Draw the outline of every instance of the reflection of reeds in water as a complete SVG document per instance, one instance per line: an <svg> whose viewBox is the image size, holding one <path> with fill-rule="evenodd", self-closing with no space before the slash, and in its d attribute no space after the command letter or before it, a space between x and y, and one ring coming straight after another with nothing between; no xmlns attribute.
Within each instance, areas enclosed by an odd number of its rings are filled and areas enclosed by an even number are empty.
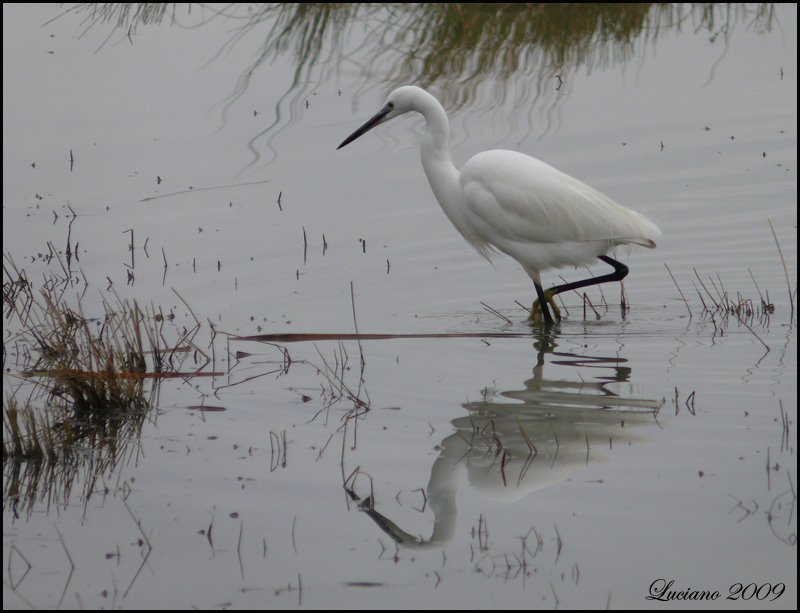
<svg viewBox="0 0 800 613"><path fill-rule="evenodd" d="M694 31L708 31L714 39L721 33L726 39L739 20L755 31L769 31L775 17L768 5L724 7L707 4L688 7L673 4L445 3L374 5L366 4L283 4L267 5L242 19L243 25L219 53L236 44L249 33L269 28L256 59L241 72L245 75L226 101L230 106L248 90L253 75L283 55L292 54L296 79L275 106L275 121L263 132L272 136L284 128L282 117L295 118L309 95L310 84L318 85L338 76L343 68L352 72L354 64L360 76L352 88L357 91L378 87L386 92L400 85L412 84L434 90L446 108L469 108L490 112L508 101L514 110L510 123L518 130L534 107L547 116L547 130L558 120L552 116L570 90L570 76L579 70L590 71L620 65L644 53L661 36L679 31L689 21Z"/></svg>
<svg viewBox="0 0 800 613"><path fill-rule="evenodd" d="M343 62L360 62L363 76L397 85L412 82L425 88L438 83L446 87L444 103L460 104L474 100L479 83L498 79L498 100L506 95L502 84L515 75L534 75L539 82L551 82L557 73L565 77L580 66L590 70L624 62L634 54L634 42L652 42L659 36L689 26L697 32L707 31L712 38L728 35L738 21L744 21L751 30L768 31L774 22L774 9L768 4L749 6L620 4L496 3L366 4L328 3L279 3L248 7L229 6L218 10L206 6L200 25L221 17L241 25L219 53L263 26L268 32L257 32L264 42L253 64L242 73L249 74L286 52L292 53L297 70L295 84L323 81L311 73L321 69L335 75ZM114 28L135 32L138 26L176 20L181 7L154 3L132 4L79 5L64 11L85 14L85 24L112 24ZM357 59L345 51L353 31L365 32L365 40L358 48L368 54Z"/></svg>
<svg viewBox="0 0 800 613"><path fill-rule="evenodd" d="M776 22L772 5L659 4L461 3L392 4L312 3L277 3L260 5L229 5L219 9L205 6L199 17L183 15L184 5L144 4L77 5L63 12L85 16L82 25L87 30L98 22L133 35L138 25L192 20L194 29L221 18L234 25L231 36L216 53L220 58L245 39L256 37L258 49L250 65L241 67L239 81L224 103L224 112L245 94L254 80L278 59L291 63L295 76L287 90L274 96L274 120L249 144L257 163L261 157L257 142L264 137L274 157L279 153L270 144L274 137L298 119L314 90L330 80L339 80L343 72L357 75L349 91L379 88L386 92L399 85L413 84L434 90L446 108L469 108L490 112L507 102L513 106L510 133L517 134L534 108L547 116L546 130L559 120L553 116L570 91L572 73L622 65L634 58L641 62L649 45L684 28L727 42L740 22L750 31L769 32Z"/></svg>
<svg viewBox="0 0 800 613"><path fill-rule="evenodd" d="M115 466L124 455L130 441L136 441L150 409L157 401L160 378L175 375L180 362L175 349L167 349L163 329L168 318L150 308L141 309L137 303L117 299L114 305L102 300L103 316L97 319L84 318L80 299L74 309L63 299L70 281L51 276L37 292L7 255L4 265L4 297L6 337L4 344L4 363L13 354L15 375L6 367L6 388L14 387L14 391L6 394L3 412L4 495L27 500L42 499L53 486L67 498L72 480L82 466L89 467L85 492L90 493L96 479ZM191 338L184 336L176 346L191 344Z"/></svg>

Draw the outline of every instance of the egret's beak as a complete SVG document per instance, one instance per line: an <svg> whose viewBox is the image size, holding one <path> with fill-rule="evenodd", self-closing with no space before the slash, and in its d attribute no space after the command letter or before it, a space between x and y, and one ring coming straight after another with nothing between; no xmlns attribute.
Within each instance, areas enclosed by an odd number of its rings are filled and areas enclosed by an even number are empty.
<svg viewBox="0 0 800 613"><path fill-rule="evenodd" d="M388 105L386 105L376 114L348 137L337 147L337 150L342 148L351 142L355 140L373 128L388 120L387 115L391 112L392 108Z"/></svg>

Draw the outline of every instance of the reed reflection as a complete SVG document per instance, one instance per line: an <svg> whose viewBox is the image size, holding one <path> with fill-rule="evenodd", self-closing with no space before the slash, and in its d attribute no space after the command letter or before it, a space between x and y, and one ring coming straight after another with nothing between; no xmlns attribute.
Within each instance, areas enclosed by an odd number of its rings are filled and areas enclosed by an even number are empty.
<svg viewBox="0 0 800 613"><path fill-rule="evenodd" d="M435 92L450 113L460 109L494 113L502 105L510 105L511 113L501 124L521 142L535 130L549 131L559 125L558 109L570 92L570 76L577 71L591 71L625 64L634 58L641 62L650 46L663 34L673 34L689 23L695 31L726 42L740 20L756 31L770 31L774 17L771 5L746 6L649 4L467 3L399 4L309 4L270 4L254 12L234 38L225 45L233 45L250 33L269 28L257 58L248 66L226 103L226 110L245 94L259 70L284 55L291 54L294 68L294 80L275 105L273 121L248 144L255 157L251 165L260 162L259 143L263 140L274 158L279 154L272 144L274 137L302 116L304 103L315 89L344 73L355 76L356 97L377 88L383 94L401 85L413 84ZM538 113L544 120L533 121Z"/></svg>
<svg viewBox="0 0 800 613"><path fill-rule="evenodd" d="M639 66L660 37L689 29L708 39L709 43L726 45L738 28L762 33L771 31L776 22L773 5L682 4L434 3L419 4L277 3L260 5L229 5L218 9L206 5L199 17L181 5L149 4L76 5L63 13L82 15L84 32L98 23L111 24L131 39L138 27L156 23L175 24L195 28L224 19L235 28L211 61L221 60L235 45L260 39L252 62L240 70L236 86L223 103L223 116L254 86L269 91L275 109L264 130L248 143L254 157L251 166L261 161L264 147L276 158L275 136L301 119L309 96L324 85L347 77L347 95L361 95L374 89L384 94L400 85L413 84L434 91L451 114L461 109L493 113L502 105L510 106L510 115L501 123L521 141L536 127L547 131L558 125L558 108L570 92L571 74L619 66L635 60ZM286 91L275 93L270 67L278 61L292 65L293 77ZM545 121L533 121L533 113L541 114Z"/></svg>

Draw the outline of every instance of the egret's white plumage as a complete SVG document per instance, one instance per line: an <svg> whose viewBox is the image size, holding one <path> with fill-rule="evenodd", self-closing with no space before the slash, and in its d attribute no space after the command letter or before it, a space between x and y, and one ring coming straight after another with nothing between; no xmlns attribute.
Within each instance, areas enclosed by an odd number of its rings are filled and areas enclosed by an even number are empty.
<svg viewBox="0 0 800 613"><path fill-rule="evenodd" d="M416 86L404 86L393 91L380 111L339 146L343 147L374 127L412 110L421 113L427 122L421 145L421 161L435 197L451 222L471 245L488 260L497 251L507 254L519 262L534 282L545 322L552 322L545 300L555 306L551 296L566 290L612 280L621 280L627 273L627 267L604 255L618 245L637 245L653 249L660 230L641 214L628 210L591 187L535 158L514 151L492 150L476 154L459 171L452 162L449 150L449 123L443 107L431 94ZM615 267L613 274L555 287L542 294L540 272L547 269L590 264L598 257Z"/></svg>

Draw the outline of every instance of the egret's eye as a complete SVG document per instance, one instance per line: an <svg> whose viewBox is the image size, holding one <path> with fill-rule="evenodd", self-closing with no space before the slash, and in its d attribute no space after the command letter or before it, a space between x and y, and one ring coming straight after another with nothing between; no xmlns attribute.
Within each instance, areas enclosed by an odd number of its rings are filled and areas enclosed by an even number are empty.
<svg viewBox="0 0 800 613"><path fill-rule="evenodd" d="M394 103L392 102L388 102L387 104L388 108L393 109L394 107Z"/></svg>

